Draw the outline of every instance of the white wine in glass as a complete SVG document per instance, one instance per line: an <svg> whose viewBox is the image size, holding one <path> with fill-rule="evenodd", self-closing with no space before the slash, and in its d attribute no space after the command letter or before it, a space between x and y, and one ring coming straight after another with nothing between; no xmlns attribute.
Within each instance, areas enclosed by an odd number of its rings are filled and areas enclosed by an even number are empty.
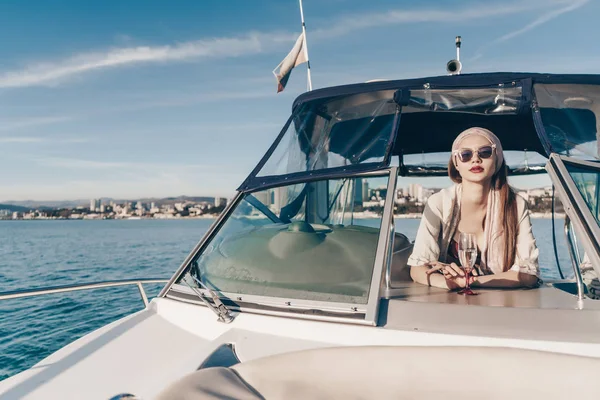
<svg viewBox="0 0 600 400"><path fill-rule="evenodd" d="M475 295L477 294L470 289L470 275L473 269L477 259L478 251L475 234L467 233L460 233L458 248L458 252L461 265L465 273L466 287L458 292L459 294L470 295Z"/></svg>

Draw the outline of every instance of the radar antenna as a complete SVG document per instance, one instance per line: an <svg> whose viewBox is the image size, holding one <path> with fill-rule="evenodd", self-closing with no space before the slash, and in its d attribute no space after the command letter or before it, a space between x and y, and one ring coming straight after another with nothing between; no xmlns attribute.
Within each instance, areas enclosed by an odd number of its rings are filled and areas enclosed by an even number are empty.
<svg viewBox="0 0 600 400"><path fill-rule="evenodd" d="M456 36L455 40L456 48L456 59L453 59L448 62L446 67L447 71L450 75L455 75L460 74L462 69L462 65L460 61L461 36Z"/></svg>

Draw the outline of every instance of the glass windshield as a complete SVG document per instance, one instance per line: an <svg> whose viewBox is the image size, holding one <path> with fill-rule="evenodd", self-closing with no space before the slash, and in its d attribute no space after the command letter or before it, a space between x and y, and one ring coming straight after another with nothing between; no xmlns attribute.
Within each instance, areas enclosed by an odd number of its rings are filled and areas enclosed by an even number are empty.
<svg viewBox="0 0 600 400"><path fill-rule="evenodd" d="M387 146L391 139L394 117L397 107L393 99L394 91L386 91L365 93L328 100L324 102L311 102L303 105L294 113L291 123L275 149L256 176L263 176L283 175L366 163L381 163L385 158Z"/></svg>
<svg viewBox="0 0 600 400"><path fill-rule="evenodd" d="M541 120L553 152L582 159L600 159L597 136L600 107L600 85L568 84L535 84L534 88L539 108Z"/></svg>
<svg viewBox="0 0 600 400"><path fill-rule="evenodd" d="M598 168L588 167L572 164L565 161L565 166L586 203L586 204L598 223L600 223L600 169L599 171L600 165L599 163Z"/></svg>
<svg viewBox="0 0 600 400"><path fill-rule="evenodd" d="M366 304L373 272L388 177L362 177L327 180L284 186L246 194L217 234L200 255L195 258L188 270L178 283L195 285L190 273L210 288L225 293L229 293L345 303Z"/></svg>
<svg viewBox="0 0 600 400"><path fill-rule="evenodd" d="M584 201L594 219L590 221L584 214L577 212L570 224L572 229L570 235L576 260L579 265L580 272L587 287L587 298L600 299L600 283L598 279L600 272L599 255L593 242L597 236L597 227L592 224L600 225L600 162L579 161L563 159L555 159L558 166L562 163ZM577 224L572 224L576 220L580 220L583 230L578 230ZM573 206L576 211L579 206L576 197ZM559 182L568 192L568 187ZM555 166L551 163L550 167L553 171ZM585 229L586 224L591 230Z"/></svg>

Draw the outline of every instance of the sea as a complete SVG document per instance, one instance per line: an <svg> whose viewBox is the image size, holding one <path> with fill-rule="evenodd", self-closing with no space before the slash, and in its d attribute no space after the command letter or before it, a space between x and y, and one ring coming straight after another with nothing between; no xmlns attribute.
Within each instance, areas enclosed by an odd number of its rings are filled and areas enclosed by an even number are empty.
<svg viewBox="0 0 600 400"><path fill-rule="evenodd" d="M178 268L184 259L206 232L214 219L143 220L64 220L0 221L0 292L109 280L143 278L169 278ZM125 286L0 301L0 381L30 367L68 343L104 325L143 308L143 304L137 286ZM559 278L553 247L552 219L532 219L533 229L540 252L540 264L543 278ZM556 219L556 237L560 255L559 262L567 276L573 276L563 231L564 220ZM419 224L420 219L396 219L396 231L404 233L413 241ZM157 296L161 288L161 284L148 284L144 286L149 297Z"/></svg>

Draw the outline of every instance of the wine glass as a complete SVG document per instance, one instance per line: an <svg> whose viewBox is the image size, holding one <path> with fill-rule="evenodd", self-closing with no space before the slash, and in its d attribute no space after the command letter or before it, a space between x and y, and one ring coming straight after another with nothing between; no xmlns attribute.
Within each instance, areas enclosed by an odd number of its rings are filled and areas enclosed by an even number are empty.
<svg viewBox="0 0 600 400"><path fill-rule="evenodd" d="M470 295L478 295L470 289L470 275L474 267L478 253L475 234L469 233L460 233L458 248L458 252L461 265L465 273L466 287L458 292L459 294Z"/></svg>

